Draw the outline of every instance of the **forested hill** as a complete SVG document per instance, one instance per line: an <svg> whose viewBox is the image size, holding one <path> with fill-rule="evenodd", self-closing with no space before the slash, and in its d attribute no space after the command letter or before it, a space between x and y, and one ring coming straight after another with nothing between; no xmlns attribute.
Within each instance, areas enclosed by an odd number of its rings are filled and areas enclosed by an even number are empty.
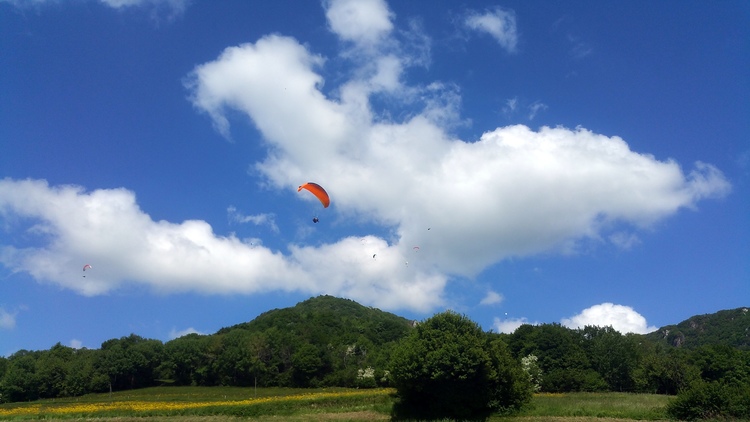
<svg viewBox="0 0 750 422"><path fill-rule="evenodd" d="M288 308L276 309L262 313L252 321L221 329L216 334L220 335L236 329L242 329L253 332L264 332L278 330L305 342L319 345L332 344L352 344L363 341L377 346L398 340L404 336L412 324L411 320L374 308L366 307L354 301L325 295L311 298Z"/></svg>
<svg viewBox="0 0 750 422"><path fill-rule="evenodd" d="M715 313L694 316L675 325L667 325L654 332L645 335L646 339L656 342L666 343L672 346L693 349L706 345L725 345L750 351L750 309L745 307L728 310L723 310Z"/></svg>

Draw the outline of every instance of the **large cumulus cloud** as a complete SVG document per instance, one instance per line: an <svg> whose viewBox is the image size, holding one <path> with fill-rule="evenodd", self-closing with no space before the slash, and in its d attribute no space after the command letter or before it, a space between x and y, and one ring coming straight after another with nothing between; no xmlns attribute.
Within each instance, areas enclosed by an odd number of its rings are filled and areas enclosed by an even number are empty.
<svg viewBox="0 0 750 422"><path fill-rule="evenodd" d="M268 156L255 167L279 189L292 189L302 180L319 180L336 196L336 210L393 227L398 235L395 244L405 250L416 243L429 251L429 264L442 273L469 276L504 258L574 248L578 239L612 240L635 239L628 230L647 226L705 198L724 195L730 187L718 168L699 162L686 174L678 163L631 150L622 138L593 133L585 128L544 127L536 131L521 125L491 129L475 142L452 137L442 117L453 114L456 104L437 83L426 86L410 86L390 95L391 90L372 83L373 74L352 72L355 76L337 89L322 90L324 59L294 39L273 34L252 43L228 48L215 60L197 67L189 78L194 106L208 114L220 130L228 135L227 109L244 113L252 120L270 146ZM397 122L373 111L368 97L375 95L422 104L421 110ZM373 53L373 60L402 51L390 40ZM382 70L395 85L402 85L402 65ZM387 26L379 25L371 30L379 36L357 38L382 39ZM395 56L400 64L410 63L408 57ZM352 87L363 87L350 96ZM608 232L618 226L616 235Z"/></svg>

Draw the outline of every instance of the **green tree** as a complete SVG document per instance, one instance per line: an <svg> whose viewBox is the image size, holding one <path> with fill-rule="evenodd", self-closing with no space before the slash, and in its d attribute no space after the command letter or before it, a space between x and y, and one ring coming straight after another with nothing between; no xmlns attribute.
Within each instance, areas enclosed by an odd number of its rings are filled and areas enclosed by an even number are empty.
<svg viewBox="0 0 750 422"><path fill-rule="evenodd" d="M25 350L20 350L9 357L7 367L4 375L0 383L0 395L3 401L11 402L22 401L35 400L39 398L39 386L36 374L36 363L39 353Z"/></svg>
<svg viewBox="0 0 750 422"><path fill-rule="evenodd" d="M510 412L518 409L531 398L531 387L528 376L522 370L519 363L513 359L504 343L482 331L480 326L464 316L450 311L438 314L418 325L414 331L397 346L393 352L390 372L400 400L394 408L394 418L427 418L484 419L494 412Z"/></svg>
<svg viewBox="0 0 750 422"><path fill-rule="evenodd" d="M610 391L633 391L635 387L633 375L638 362L637 344L632 336L624 336L612 327L587 326L581 331L584 339L583 345L592 367L607 384Z"/></svg>
<svg viewBox="0 0 750 422"><path fill-rule="evenodd" d="M4 375L7 368L8 362L7 358L0 356L0 380L2 379Z"/></svg>
<svg viewBox="0 0 750 422"><path fill-rule="evenodd" d="M72 358L68 365L68 374L65 381L65 396L79 396L87 393L96 392L106 392L109 387L108 376L104 373L96 370L96 364L100 350L79 349L74 351Z"/></svg>
<svg viewBox="0 0 750 422"><path fill-rule="evenodd" d="M694 380L699 378L699 372L694 366L689 364L687 351L657 344L646 343L642 347L640 363L634 371L634 378L637 390L642 392L674 395L686 387Z"/></svg>
<svg viewBox="0 0 750 422"><path fill-rule="evenodd" d="M514 339L515 333L511 338L511 344L515 349L520 350L520 356L526 356L530 354L537 356L539 367L544 375L542 379L542 391L553 392L586 391L598 391L607 389L607 384L601 376L592 367L586 352L583 347L584 339L581 333L555 323L536 326L525 326L519 335L522 339ZM518 349L521 344L524 348Z"/></svg>
<svg viewBox="0 0 750 422"><path fill-rule="evenodd" d="M311 344L307 343L297 349L292 356L293 374L294 381L297 387L304 387L315 386L314 384L324 367L324 362L320 355L318 348Z"/></svg>
<svg viewBox="0 0 750 422"><path fill-rule="evenodd" d="M102 345L98 366L102 372L108 374L110 381L111 389L129 389L145 387L155 385L156 369L161 363L163 352L163 345L159 340L146 339L131 333L130 336L105 341Z"/></svg>
<svg viewBox="0 0 750 422"><path fill-rule="evenodd" d="M252 376L250 372L250 368L252 364L252 357L249 345L250 333L244 329L233 330L221 335L221 350L217 356L215 364L221 385L234 385L245 386L252 385Z"/></svg>
<svg viewBox="0 0 750 422"><path fill-rule="evenodd" d="M38 391L41 398L52 398L67 395L66 386L66 381L69 371L69 363L72 359L74 350L58 343L49 350L42 352L36 362L36 377L38 385Z"/></svg>
<svg viewBox="0 0 750 422"><path fill-rule="evenodd" d="M745 351L726 345L710 345L700 346L691 353L690 358L691 363L697 367L700 372L701 378L706 381L721 381L727 383L740 383L750 380L750 351Z"/></svg>

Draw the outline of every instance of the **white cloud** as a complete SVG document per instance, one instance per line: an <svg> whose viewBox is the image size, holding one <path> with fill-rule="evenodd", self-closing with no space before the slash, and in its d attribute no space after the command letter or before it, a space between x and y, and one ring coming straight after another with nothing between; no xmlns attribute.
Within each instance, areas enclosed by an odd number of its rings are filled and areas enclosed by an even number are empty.
<svg viewBox="0 0 750 422"><path fill-rule="evenodd" d="M501 303L504 299L502 295L498 293L493 291L489 291L485 297L480 301L480 305L492 305L496 304Z"/></svg>
<svg viewBox="0 0 750 422"><path fill-rule="evenodd" d="M505 50L511 53L515 52L517 48L518 38L515 12L502 9L498 7L493 9L485 11L484 13L472 12L467 16L464 22L468 28L491 35Z"/></svg>
<svg viewBox="0 0 750 422"><path fill-rule="evenodd" d="M255 215L245 215L240 212L234 207L230 206L227 210L229 221L237 223L251 223L257 225L268 225L273 232L278 233L279 229L275 221L275 215L271 213L263 213Z"/></svg>
<svg viewBox="0 0 750 422"><path fill-rule="evenodd" d="M82 341L76 339L72 339L69 344L70 344L70 347L75 349L79 349L83 348L83 344Z"/></svg>
<svg viewBox="0 0 750 422"><path fill-rule="evenodd" d="M583 128L572 129L545 127L536 132L524 126L504 127L485 133L477 143L467 143L453 138L436 122L422 114L400 122L374 120L366 107L324 96L315 86L323 81L312 66L320 61L291 39L273 36L261 39L257 44L230 48L218 60L198 67L193 75L194 105L210 114L222 131L229 131L224 108L234 108L247 114L261 130L274 151L256 167L276 187L293 188L303 179L319 180L336 195L338 210L363 216L397 227L401 238L414 238L418 244L435 244L434 259L444 271L471 274L506 256L529 255L558 247L571 240L595 236L611 222L622 221L643 227L703 198L725 194L730 186L717 169L699 163L686 179L678 164L631 151L622 139L595 134ZM427 222L437 228L427 238L419 221ZM275 63L284 64L284 71L274 73ZM284 86L296 87L280 96ZM278 96L294 98L290 101L278 101ZM461 245L460 251L446 245Z"/></svg>
<svg viewBox="0 0 750 422"><path fill-rule="evenodd" d="M495 316L493 323L493 330L498 333L504 333L508 334L513 333L516 329L522 325L529 324L533 325L537 325L540 323L536 322L531 323L525 318L516 318L502 319Z"/></svg>
<svg viewBox="0 0 750 422"><path fill-rule="evenodd" d="M189 334L194 334L205 335L206 333L201 332L192 327L183 330L179 330L179 331L174 328L170 331L169 336L169 340L171 340L182 337Z"/></svg>
<svg viewBox="0 0 750 422"><path fill-rule="evenodd" d="M394 27L391 21L393 15L390 11L387 4L384 0L327 0L324 4L330 29L344 40L353 42L362 47L371 47L382 41Z"/></svg>
<svg viewBox="0 0 750 422"><path fill-rule="evenodd" d="M646 319L631 307L609 303L602 303L583 310L581 313L561 320L561 324L570 328L583 328L587 325L604 327L605 326L611 326L620 333L630 333L643 334L655 331L658 327L648 326Z"/></svg>
<svg viewBox="0 0 750 422"><path fill-rule="evenodd" d="M15 328L17 312L9 312L4 309L0 307L0 329L7 329L9 330Z"/></svg>

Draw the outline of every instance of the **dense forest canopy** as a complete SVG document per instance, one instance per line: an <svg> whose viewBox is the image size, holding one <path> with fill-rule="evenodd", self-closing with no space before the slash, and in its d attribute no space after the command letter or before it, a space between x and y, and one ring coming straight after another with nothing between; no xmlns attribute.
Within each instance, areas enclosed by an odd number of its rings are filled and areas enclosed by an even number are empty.
<svg viewBox="0 0 750 422"><path fill-rule="evenodd" d="M360 387L391 386L390 371L393 351L414 329L416 322L345 299L319 295L293 307L268 311L251 321L222 329L211 335L190 334L167 342L132 335L105 341L99 349L75 349L58 344L45 351L21 350L6 358L0 358L0 403L138 388L157 385L213 385L310 387L327 386ZM695 317L646 335L622 334L609 327L566 328L558 324L523 325L512 334L489 334L505 344L513 359L522 362L537 391L625 391L675 394L694 380L747 382L750 377L750 316L746 307Z"/></svg>

